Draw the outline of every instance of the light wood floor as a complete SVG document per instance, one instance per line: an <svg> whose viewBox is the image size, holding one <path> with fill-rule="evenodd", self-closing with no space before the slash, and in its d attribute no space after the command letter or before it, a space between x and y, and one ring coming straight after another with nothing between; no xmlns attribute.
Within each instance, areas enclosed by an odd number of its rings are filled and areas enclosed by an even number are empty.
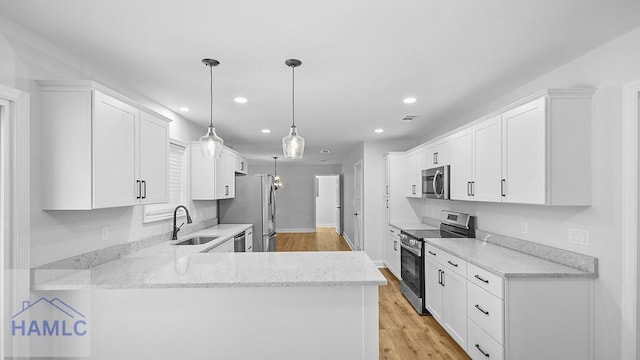
<svg viewBox="0 0 640 360"><path fill-rule="evenodd" d="M380 354L380 360L424 360L428 359L441 360L447 360L470 359L465 353L435 320L430 316L422 316L418 315L401 293L399 281L386 269L380 269L388 281L388 285L379 287ZM277 235L276 251L349 251L350 249L343 237L337 234L334 228L318 228L316 233L282 233Z"/></svg>
<svg viewBox="0 0 640 360"><path fill-rule="evenodd" d="M350 251L350 248L342 236L337 234L334 227L318 227L314 233L278 233L276 241L276 251L288 252L299 251Z"/></svg>

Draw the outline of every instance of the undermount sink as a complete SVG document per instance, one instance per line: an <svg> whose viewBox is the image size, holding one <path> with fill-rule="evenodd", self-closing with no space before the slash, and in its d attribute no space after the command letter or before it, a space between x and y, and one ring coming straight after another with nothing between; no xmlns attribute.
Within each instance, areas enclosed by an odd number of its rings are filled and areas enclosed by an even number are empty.
<svg viewBox="0 0 640 360"><path fill-rule="evenodd" d="M194 237L186 239L175 244L173 245L200 245L205 244L213 240L218 238L220 236L201 236L197 237Z"/></svg>

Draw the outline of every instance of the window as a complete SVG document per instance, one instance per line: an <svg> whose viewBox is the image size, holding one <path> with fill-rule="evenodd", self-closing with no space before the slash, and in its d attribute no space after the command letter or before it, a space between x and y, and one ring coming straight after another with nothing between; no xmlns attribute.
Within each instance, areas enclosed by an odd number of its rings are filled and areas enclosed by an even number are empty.
<svg viewBox="0 0 640 360"><path fill-rule="evenodd" d="M186 152L186 145L176 140L171 139L169 147L169 203L146 205L144 207L144 223L154 222L173 218L173 211L177 205L184 204L188 197L186 191L187 176L186 175L187 171ZM184 216L184 210L178 213Z"/></svg>

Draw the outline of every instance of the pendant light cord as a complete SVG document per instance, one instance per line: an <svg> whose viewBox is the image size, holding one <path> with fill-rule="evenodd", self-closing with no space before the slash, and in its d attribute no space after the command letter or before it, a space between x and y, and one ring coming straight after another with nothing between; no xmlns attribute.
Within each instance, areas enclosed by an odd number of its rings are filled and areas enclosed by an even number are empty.
<svg viewBox="0 0 640 360"><path fill-rule="evenodd" d="M212 81L213 83L212 76L212 67L213 66L209 65L210 69L210 127L213 128L213 86Z"/></svg>
<svg viewBox="0 0 640 360"><path fill-rule="evenodd" d="M294 128L295 126L295 66L291 66L292 70L292 124Z"/></svg>

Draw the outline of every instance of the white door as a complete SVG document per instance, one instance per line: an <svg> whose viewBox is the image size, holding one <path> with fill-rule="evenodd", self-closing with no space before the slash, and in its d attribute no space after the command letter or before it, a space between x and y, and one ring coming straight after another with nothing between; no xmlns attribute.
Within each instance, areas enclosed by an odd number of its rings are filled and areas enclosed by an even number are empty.
<svg viewBox="0 0 640 360"><path fill-rule="evenodd" d="M363 181L363 176L362 161L360 161L354 165L354 198L353 202L354 214L354 244L355 250L363 250L363 215L362 211L363 207L362 200L363 202L363 189L362 185Z"/></svg>
<svg viewBox="0 0 640 360"><path fill-rule="evenodd" d="M506 112L502 115L503 167L504 191L503 202L542 204L546 202L546 136L546 97L537 100Z"/></svg>
<svg viewBox="0 0 640 360"><path fill-rule="evenodd" d="M150 114L143 112L141 115L139 129L139 174L138 178L142 183L142 191L141 204L147 204L169 202L169 183L168 179L169 175L169 130L168 123Z"/></svg>
<svg viewBox="0 0 640 360"><path fill-rule="evenodd" d="M502 144L501 137L501 116L499 115L474 126L473 132L473 152L474 156L473 163L474 168L473 185L473 199L477 201L501 202L501 153Z"/></svg>
<svg viewBox="0 0 640 360"><path fill-rule="evenodd" d="M343 233L342 224L342 190L341 192L342 184L342 175L338 175L336 178L336 205L335 203L336 209L335 208L336 216L336 232L339 236Z"/></svg>
<svg viewBox="0 0 640 360"><path fill-rule="evenodd" d="M450 198L453 200L471 200L471 183L473 175L473 165L472 161L473 145L473 141L471 129L465 129L451 136L450 160L451 164L450 173Z"/></svg>
<svg viewBox="0 0 640 360"><path fill-rule="evenodd" d="M93 128L93 208L100 208L135 205L138 201L139 191L136 176L137 171L136 146L137 125L139 116L139 110L127 104L99 92L95 92Z"/></svg>

